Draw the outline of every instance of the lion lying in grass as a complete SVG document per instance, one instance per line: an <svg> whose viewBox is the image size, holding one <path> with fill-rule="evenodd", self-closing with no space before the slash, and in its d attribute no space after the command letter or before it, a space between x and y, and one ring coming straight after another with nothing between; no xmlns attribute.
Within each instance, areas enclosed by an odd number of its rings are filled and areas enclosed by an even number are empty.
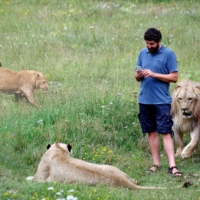
<svg viewBox="0 0 200 200"><path fill-rule="evenodd" d="M27 177L27 180L34 180L40 182L50 182L73 183L81 183L91 185L95 185L100 183L105 184L111 186L118 187L122 186L131 189L165 189L160 187L148 187L138 186L134 180L128 177L128 175L117 168L113 166L107 165L102 165L89 163L81 160L70 157L70 154L72 150L72 146L70 144L57 143L47 146L47 150L43 156L39 164L36 174L32 177Z"/></svg>
<svg viewBox="0 0 200 200"><path fill-rule="evenodd" d="M171 115L172 113L174 123L173 128L175 136L176 145L177 147L176 156L180 156L183 158L187 158L191 156L196 149L198 145L200 138L200 83L195 82L188 80L184 80L182 81L176 85L172 96L173 102L172 100L172 104ZM184 147L183 137L184 133L190 133L191 140L189 144L188 143L186 147Z"/></svg>
<svg viewBox="0 0 200 200"><path fill-rule="evenodd" d="M47 90L48 88L45 78L41 72L34 71L30 70L24 70L19 72L15 72L4 68L0 68L0 91L4 93L10 94L14 94L16 98L16 99L20 99L24 97L32 104L38 107L39 106L36 102L33 93L35 89L38 89Z"/></svg>

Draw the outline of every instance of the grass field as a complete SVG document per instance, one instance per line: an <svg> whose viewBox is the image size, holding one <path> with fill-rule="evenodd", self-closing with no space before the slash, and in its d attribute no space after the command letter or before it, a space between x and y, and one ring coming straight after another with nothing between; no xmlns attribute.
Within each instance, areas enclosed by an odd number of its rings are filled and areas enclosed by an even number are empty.
<svg viewBox="0 0 200 200"><path fill-rule="evenodd" d="M173 50L177 55L179 67L179 80L186 78L200 82L200 72L199 68L200 58L199 38L200 4L197 0L167 1L129 0L125 1L121 0L106 1L90 0L85 1L81 0L0 0L0 61L3 67L16 71L27 69L41 71L47 79L49 91L35 91L35 97L42 108L38 109L25 102L15 102L13 95L0 94L0 190L0 199L5 200L62 200L66 199L91 200L147 200L200 200L200 150L196 151L190 159L176 159L177 165L184 176L179 178L167 175L168 161L161 145L162 170L158 173L149 175L144 172L153 164L146 140L143 136L137 118L138 113L137 96L139 85L134 78L134 69L139 50L145 46L143 38L144 31L151 26L161 29L163 36L163 44ZM147 191L129 190L125 188L112 188L100 185L95 187L78 184L38 183L26 181L26 177L34 175L41 157L46 150L46 144L55 142L72 143L73 147L73 157L96 163L110 164L119 168L138 181L141 186L158 186L167 187L166 190ZM188 188L176 188L188 180L193 185ZM185 142L189 142L190 138L186 135ZM170 84L173 90L174 84Z"/></svg>

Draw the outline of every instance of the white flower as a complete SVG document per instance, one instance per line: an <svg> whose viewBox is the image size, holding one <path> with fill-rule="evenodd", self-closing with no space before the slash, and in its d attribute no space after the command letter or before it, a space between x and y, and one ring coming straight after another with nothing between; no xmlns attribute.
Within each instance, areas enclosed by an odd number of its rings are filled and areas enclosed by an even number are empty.
<svg viewBox="0 0 200 200"><path fill-rule="evenodd" d="M37 121L39 124L43 124L43 120L41 119Z"/></svg>
<svg viewBox="0 0 200 200"><path fill-rule="evenodd" d="M69 192L74 192L74 189L70 189L70 190L67 191Z"/></svg>
<svg viewBox="0 0 200 200"><path fill-rule="evenodd" d="M54 190L54 187L50 187L46 190Z"/></svg>
<svg viewBox="0 0 200 200"><path fill-rule="evenodd" d="M25 179L29 181L33 180L33 176L30 176Z"/></svg>
<svg viewBox="0 0 200 200"><path fill-rule="evenodd" d="M73 196L74 195L68 195L66 199L67 200L78 200L78 198Z"/></svg>

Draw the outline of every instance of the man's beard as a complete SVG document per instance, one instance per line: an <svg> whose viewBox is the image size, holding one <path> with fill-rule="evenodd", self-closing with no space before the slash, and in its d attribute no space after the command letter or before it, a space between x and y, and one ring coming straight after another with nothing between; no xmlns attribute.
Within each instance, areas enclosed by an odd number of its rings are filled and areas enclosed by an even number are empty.
<svg viewBox="0 0 200 200"><path fill-rule="evenodd" d="M156 47L148 48L149 53L153 54L157 52L159 48L159 44L158 43Z"/></svg>

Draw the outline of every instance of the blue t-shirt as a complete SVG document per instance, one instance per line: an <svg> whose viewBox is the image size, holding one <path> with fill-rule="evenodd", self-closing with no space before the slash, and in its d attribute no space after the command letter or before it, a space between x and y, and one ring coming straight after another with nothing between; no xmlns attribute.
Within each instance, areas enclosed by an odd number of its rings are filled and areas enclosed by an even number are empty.
<svg viewBox="0 0 200 200"><path fill-rule="evenodd" d="M176 56L173 51L167 48L162 45L160 49L154 54L149 53L148 49L146 48L142 49L139 54L138 58L137 65L142 67L142 69L149 69L153 72L163 74L167 74L178 71L177 61ZM140 91L138 98L138 103L145 104L170 104L172 101L172 99L169 91L170 83L167 83L152 77L148 77L141 80Z"/></svg>

